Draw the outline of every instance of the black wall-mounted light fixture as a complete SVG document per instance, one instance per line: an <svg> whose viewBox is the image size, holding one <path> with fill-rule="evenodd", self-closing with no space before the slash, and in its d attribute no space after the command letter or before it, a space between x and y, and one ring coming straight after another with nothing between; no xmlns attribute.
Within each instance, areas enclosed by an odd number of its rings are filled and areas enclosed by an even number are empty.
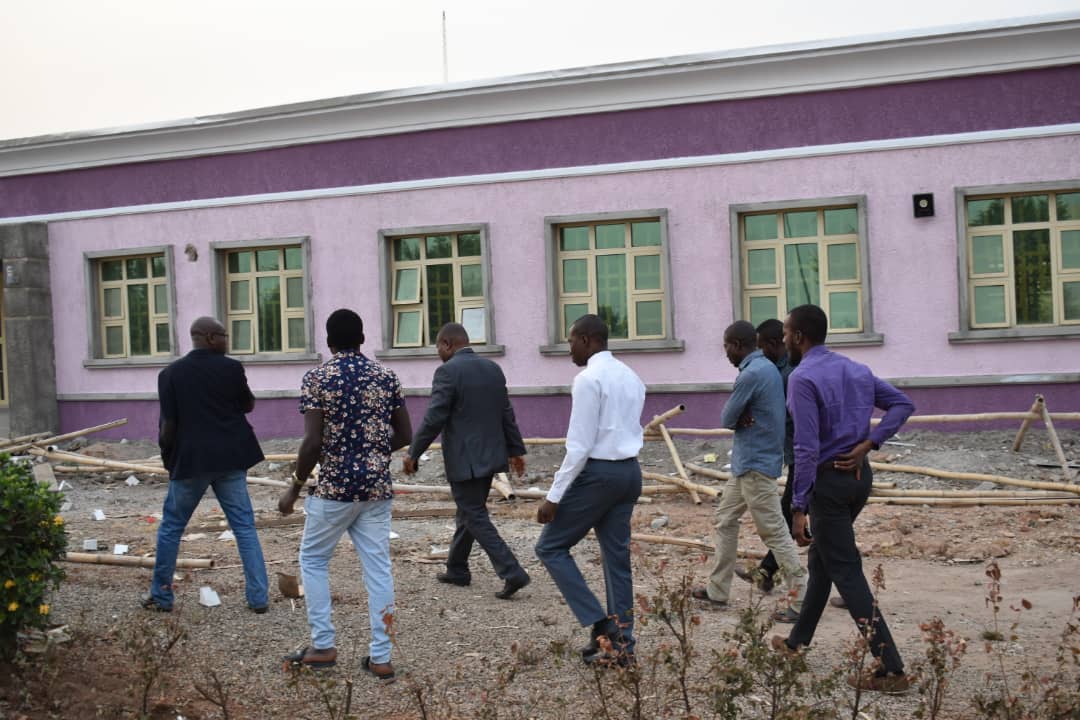
<svg viewBox="0 0 1080 720"><path fill-rule="evenodd" d="M932 217L934 214L934 198L932 193L913 194L913 207L914 217Z"/></svg>

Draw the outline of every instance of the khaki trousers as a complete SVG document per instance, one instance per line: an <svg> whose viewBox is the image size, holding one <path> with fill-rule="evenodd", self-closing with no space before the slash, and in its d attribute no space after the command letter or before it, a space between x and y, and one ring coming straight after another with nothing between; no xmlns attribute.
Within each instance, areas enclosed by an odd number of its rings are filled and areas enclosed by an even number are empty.
<svg viewBox="0 0 1080 720"><path fill-rule="evenodd" d="M800 564L795 543L782 514L776 479L755 471L750 471L727 482L716 511L714 538L716 551L708 570L707 594L713 601L728 602L731 583L736 561L740 517L749 509L759 535L777 561L784 579L785 587L792 599L791 608L797 612L801 610L807 579L806 571Z"/></svg>

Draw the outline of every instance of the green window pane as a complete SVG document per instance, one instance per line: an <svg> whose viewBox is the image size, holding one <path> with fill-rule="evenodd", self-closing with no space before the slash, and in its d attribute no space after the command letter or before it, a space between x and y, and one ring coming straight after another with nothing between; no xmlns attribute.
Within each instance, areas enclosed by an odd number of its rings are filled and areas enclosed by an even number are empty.
<svg viewBox="0 0 1080 720"><path fill-rule="evenodd" d="M560 249L563 251L580 251L589 249L589 227L570 227L560 229Z"/></svg>
<svg viewBox="0 0 1080 720"><path fill-rule="evenodd" d="M654 301L642 301L636 303L636 312L637 334L641 336L658 336L663 335L662 301L656 300Z"/></svg>
<svg viewBox="0 0 1080 720"><path fill-rule="evenodd" d="M778 298L775 296L756 296L749 299L750 322L756 326L768 319L773 319L778 317Z"/></svg>
<svg viewBox="0 0 1080 720"><path fill-rule="evenodd" d="M479 233L467 233L458 236L458 257L464 257L481 256L481 242Z"/></svg>
<svg viewBox="0 0 1080 720"><path fill-rule="evenodd" d="M1050 234L1048 228L1039 230L1017 231L1013 233L1016 323L1020 325L1031 324L1047 324L1053 322L1053 308L1050 253Z"/></svg>
<svg viewBox="0 0 1080 720"><path fill-rule="evenodd" d="M289 247L284 249L284 266L286 270L303 270L303 251L301 247Z"/></svg>
<svg viewBox="0 0 1080 720"><path fill-rule="evenodd" d="M151 273L154 278L161 278L166 277L166 270L165 257L161 255L151 257Z"/></svg>
<svg viewBox="0 0 1080 720"><path fill-rule="evenodd" d="M834 329L859 329L858 293L854 291L846 291L844 292L833 292L829 294L829 319L830 327Z"/></svg>
<svg viewBox="0 0 1080 720"><path fill-rule="evenodd" d="M148 286L144 284L127 285L128 322L129 336L129 356L149 355L151 352Z"/></svg>
<svg viewBox="0 0 1080 720"><path fill-rule="evenodd" d="M575 303L573 304L567 304L563 306L564 335L568 338L571 327L576 320L589 312L589 308L588 304L582 303Z"/></svg>
<svg viewBox="0 0 1080 720"><path fill-rule="evenodd" d="M1080 269L1080 230L1061 231L1061 249L1062 267L1066 269Z"/></svg>
<svg viewBox="0 0 1080 720"><path fill-rule="evenodd" d="M252 251L231 252L228 256L228 272L233 274L240 273L247 273L251 271Z"/></svg>
<svg viewBox="0 0 1080 720"><path fill-rule="evenodd" d="M125 267L127 279L143 279L148 277L147 258L128 258L125 262Z"/></svg>
<svg viewBox="0 0 1080 720"><path fill-rule="evenodd" d="M412 267L414 268L404 268L396 270L395 277L395 301L402 302L415 302L419 301L419 296L420 268Z"/></svg>
<svg viewBox="0 0 1080 720"><path fill-rule="evenodd" d="M858 232L858 218L856 208L841 208L839 209L828 209L824 210L824 223L826 235L854 234Z"/></svg>
<svg viewBox="0 0 1080 720"><path fill-rule="evenodd" d="M744 227L745 239L749 241L775 239L777 238L777 215L773 213L762 215L750 215L744 217Z"/></svg>
<svg viewBox="0 0 1080 720"><path fill-rule="evenodd" d="M416 261L420 259L420 238L400 238L394 240L393 244L394 252L394 259L397 261Z"/></svg>
<svg viewBox="0 0 1080 720"><path fill-rule="evenodd" d="M153 287L154 297L154 314L168 314L167 286L163 284L158 284Z"/></svg>
<svg viewBox="0 0 1080 720"><path fill-rule="evenodd" d="M1006 322L1005 293L1004 286L996 285L994 286L976 286L973 293L974 299L974 323L978 325L985 324L1000 324Z"/></svg>
<svg viewBox="0 0 1080 720"><path fill-rule="evenodd" d="M620 224L616 225L598 225L595 230L596 234L596 249L606 249L621 248L625 247L625 225Z"/></svg>
<svg viewBox="0 0 1080 720"><path fill-rule="evenodd" d="M1002 235L989 235L972 237L972 274L997 273L1004 272L1004 261Z"/></svg>
<svg viewBox="0 0 1080 720"><path fill-rule="evenodd" d="M421 313L418 309L414 311L398 312L397 319L398 324L395 339L395 344L399 346L408 345L418 345L421 341L421 332L420 328L421 320Z"/></svg>
<svg viewBox="0 0 1080 720"><path fill-rule="evenodd" d="M774 248L766 248L755 250L749 250L747 254L747 276L749 285L760 285L767 284L771 285L776 283L776 252Z"/></svg>
<svg viewBox="0 0 1080 720"><path fill-rule="evenodd" d="M280 277L258 277L256 281L258 337L258 348L260 352L278 352L282 351L281 304L281 296Z"/></svg>
<svg viewBox="0 0 1080 720"><path fill-rule="evenodd" d="M828 277L830 281L847 280L854 280L858 278L858 269L856 243L848 244L834 244L827 246L828 264Z"/></svg>
<svg viewBox="0 0 1080 720"><path fill-rule="evenodd" d="M123 328L120 326L110 326L105 328L105 336L106 354L112 356L124 354L123 333Z"/></svg>
<svg viewBox="0 0 1080 720"><path fill-rule="evenodd" d="M106 282L111 281L118 281L123 280L123 266L121 260L109 260L101 262L101 279Z"/></svg>
<svg viewBox="0 0 1080 720"><path fill-rule="evenodd" d="M583 258L575 258L562 260L563 284L562 293L579 293L588 292L589 288L588 281L588 269L587 260Z"/></svg>
<svg viewBox="0 0 1080 720"><path fill-rule="evenodd" d="M1034 196L1024 196L1012 198L1012 223L1043 222L1049 221L1048 195L1036 195Z"/></svg>
<svg viewBox="0 0 1080 720"><path fill-rule="evenodd" d="M817 219L818 215L817 211L803 211L799 212L787 212L783 214L784 228L784 237L788 238L805 237L811 237L817 235Z"/></svg>
<svg viewBox="0 0 1080 720"><path fill-rule="evenodd" d="M1075 193L1059 194L1056 197L1057 221L1080 220L1080 192Z"/></svg>
<svg viewBox="0 0 1080 720"><path fill-rule="evenodd" d="M169 324L165 323L155 325L156 342L157 352L161 352L166 353L171 351L171 336Z"/></svg>
<svg viewBox="0 0 1080 720"><path fill-rule="evenodd" d="M631 243L632 247L636 247L657 246L661 245L660 221L647 221L645 222L637 222L631 224Z"/></svg>
<svg viewBox="0 0 1080 720"><path fill-rule="evenodd" d="M634 285L636 290L658 290L661 288L660 255L639 255L634 257L634 271L635 281Z"/></svg>
<svg viewBox="0 0 1080 720"><path fill-rule="evenodd" d="M122 292L120 288L105 288L103 292L104 298L104 316L108 318L116 318L122 316Z"/></svg>
<svg viewBox="0 0 1080 720"><path fill-rule="evenodd" d="M625 256L621 254L596 256L596 275L597 315L605 321L609 328L609 338L627 338L629 330L627 312L627 285Z"/></svg>
<svg viewBox="0 0 1080 720"><path fill-rule="evenodd" d="M290 277L286 279L286 307L291 308L302 308L305 306L304 295L304 285L303 278L299 277Z"/></svg>
<svg viewBox="0 0 1080 720"><path fill-rule="evenodd" d="M293 349L306 347L305 324L304 318L289 318L287 321L288 343L289 347Z"/></svg>
<svg viewBox="0 0 1080 720"><path fill-rule="evenodd" d="M250 281L246 280L240 281L230 281L230 310L235 311L250 311Z"/></svg>
<svg viewBox="0 0 1080 720"><path fill-rule="evenodd" d="M275 271L279 270L280 264L280 252L276 249L269 249L256 251L256 270L260 272Z"/></svg>
<svg viewBox="0 0 1080 720"><path fill-rule="evenodd" d="M967 223L969 227L992 225L1000 225L1004 223L1004 202L1002 198L980 200L970 200L966 202L967 212Z"/></svg>
<svg viewBox="0 0 1080 720"><path fill-rule="evenodd" d="M251 320L233 320L231 324L230 339L234 351L250 352L252 350L251 337Z"/></svg>
<svg viewBox="0 0 1080 720"><path fill-rule="evenodd" d="M1080 282L1067 282L1063 284L1063 297L1064 319L1069 321L1080 320Z"/></svg>
<svg viewBox="0 0 1080 720"><path fill-rule="evenodd" d="M817 244L794 244L785 246L785 276L787 308L791 309L804 304L820 305L818 248Z"/></svg>
<svg viewBox="0 0 1080 720"><path fill-rule="evenodd" d="M451 236L430 236L426 238L426 255L427 259L434 259L451 258L453 254L453 246Z"/></svg>
<svg viewBox="0 0 1080 720"><path fill-rule="evenodd" d="M460 269L461 277L461 289L460 293L462 297L483 297L482 269L480 264L473 264L471 265L462 265Z"/></svg>
<svg viewBox="0 0 1080 720"><path fill-rule="evenodd" d="M430 265L426 268L427 288L427 296L428 344L434 345L438 332L444 324L457 321L454 312L454 293L453 266L449 264Z"/></svg>

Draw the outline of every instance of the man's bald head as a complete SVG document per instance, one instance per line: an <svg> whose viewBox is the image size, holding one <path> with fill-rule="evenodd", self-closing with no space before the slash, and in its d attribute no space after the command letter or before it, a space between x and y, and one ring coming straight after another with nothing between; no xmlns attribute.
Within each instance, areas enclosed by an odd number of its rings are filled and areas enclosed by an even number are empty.
<svg viewBox="0 0 1080 720"><path fill-rule="evenodd" d="M223 325L217 319L207 316L198 317L192 324L190 330L193 347L197 349L208 349L222 354L226 353L228 336Z"/></svg>
<svg viewBox="0 0 1080 720"><path fill-rule="evenodd" d="M449 360L454 354L458 350L469 345L470 341L468 334L464 326L458 323L447 323L439 331L436 338L436 345L437 351L441 359L445 362Z"/></svg>

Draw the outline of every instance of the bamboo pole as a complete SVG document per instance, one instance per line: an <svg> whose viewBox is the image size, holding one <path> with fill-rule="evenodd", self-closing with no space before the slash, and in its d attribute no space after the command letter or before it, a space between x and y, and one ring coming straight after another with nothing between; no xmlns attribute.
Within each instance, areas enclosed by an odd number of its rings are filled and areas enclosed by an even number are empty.
<svg viewBox="0 0 1080 720"><path fill-rule="evenodd" d="M1025 490L1021 491L989 490L984 491L974 490L903 489L874 489L870 497L928 497L951 498L1028 499L1048 498L1052 499L1071 498L1071 494L1042 490Z"/></svg>
<svg viewBox="0 0 1080 720"><path fill-rule="evenodd" d="M659 415L654 416L646 425L643 429L644 434L656 433L659 432L658 427L663 424L668 420L684 412L685 408L685 404L680 404Z"/></svg>
<svg viewBox="0 0 1080 720"><path fill-rule="evenodd" d="M127 418L123 418L106 423L90 427L64 434L50 437L6 448L3 451L10 454L15 454L26 450L35 445L42 445L46 446L51 445L78 437L109 429L123 425L128 422Z"/></svg>
<svg viewBox="0 0 1080 720"><path fill-rule="evenodd" d="M1041 413L1047 432L1049 435L1056 455L1062 467L1063 479L1067 482L1072 482L1075 478L1075 474L1069 466L1069 462L1063 450L1058 436L1054 427L1052 419L1044 399L1042 404Z"/></svg>
<svg viewBox="0 0 1080 720"><path fill-rule="evenodd" d="M73 462L80 465L96 466L101 468L157 475L168 475L168 471L163 468L109 460L68 452L43 450L37 447L30 447L29 453L35 455L62 462Z"/></svg>
<svg viewBox="0 0 1080 720"><path fill-rule="evenodd" d="M715 498L720 495L721 489L694 483L682 477L665 475L648 471L642 471L642 477L648 479L676 486L694 494L700 492ZM700 499L698 499L696 504L700 504Z"/></svg>
<svg viewBox="0 0 1080 720"><path fill-rule="evenodd" d="M667 429L671 435L710 436L726 436L733 435L735 431L724 428L707 429L697 428L689 428L671 427ZM655 440L662 439L652 435L646 439Z"/></svg>
<svg viewBox="0 0 1080 720"><path fill-rule="evenodd" d="M925 467L889 464L870 462L871 468L877 471L886 471L918 474L947 479L964 480L976 482L992 482L998 484L1061 492L1080 494L1080 486L1061 483L1024 480L995 475L948 471Z"/></svg>
<svg viewBox="0 0 1080 720"><path fill-rule="evenodd" d="M36 440L49 437L50 433L48 432L41 432L7 439L0 442L0 452L8 452L7 448L10 446L28 443L31 443Z"/></svg>
<svg viewBox="0 0 1080 720"><path fill-rule="evenodd" d="M870 496L867 502L873 504L918 505L953 507L986 505L987 506L1061 505L1071 505L1080 504L1080 498L1075 497L1061 498L1034 498L1030 499L1008 498L982 498L890 497Z"/></svg>
<svg viewBox="0 0 1080 720"><path fill-rule="evenodd" d="M631 541L647 543L673 545L700 550L711 553L715 551L715 547L707 543L688 539L659 535L636 533L631 533ZM737 551L737 556L749 558L761 558L765 556L765 552L745 549L740 547Z"/></svg>
<svg viewBox="0 0 1080 720"><path fill-rule="evenodd" d="M497 473L492 481L492 486L504 499L509 500L515 499L515 492L508 479L506 473Z"/></svg>
<svg viewBox="0 0 1080 720"><path fill-rule="evenodd" d="M963 414L915 415L908 418L904 424L919 423L979 422L984 421L1027 419L1034 421L1042 419L1041 414L1029 410L1029 412L994 412ZM1080 412L1071 412L1069 413L1052 413L1051 418L1062 421L1075 421L1080 420ZM881 418L872 418L871 424L877 424L881 423Z"/></svg>
<svg viewBox="0 0 1080 720"><path fill-rule="evenodd" d="M685 463L685 467L692 472L703 476L726 481L732 479L731 473L723 471L716 470L691 463Z"/></svg>
<svg viewBox="0 0 1080 720"><path fill-rule="evenodd" d="M701 504L701 500L695 488L691 486L687 471L683 465L677 449L665 425L661 422L658 427L671 456L677 472L680 478L687 484L682 487L686 487L692 499L695 504Z"/></svg>
<svg viewBox="0 0 1080 720"><path fill-rule="evenodd" d="M64 558L65 562L92 564L149 567L155 567L155 557L145 557L99 554L67 552ZM176 560L176 568L214 568L214 559L188 559L182 558Z"/></svg>
<svg viewBox="0 0 1080 720"><path fill-rule="evenodd" d="M1034 420L1041 417L1041 413L1044 408L1044 397L1040 394L1036 394L1035 399L1030 409L1027 417L1025 417L1015 437L1012 449L1013 453L1019 451L1025 435L1031 424Z"/></svg>

